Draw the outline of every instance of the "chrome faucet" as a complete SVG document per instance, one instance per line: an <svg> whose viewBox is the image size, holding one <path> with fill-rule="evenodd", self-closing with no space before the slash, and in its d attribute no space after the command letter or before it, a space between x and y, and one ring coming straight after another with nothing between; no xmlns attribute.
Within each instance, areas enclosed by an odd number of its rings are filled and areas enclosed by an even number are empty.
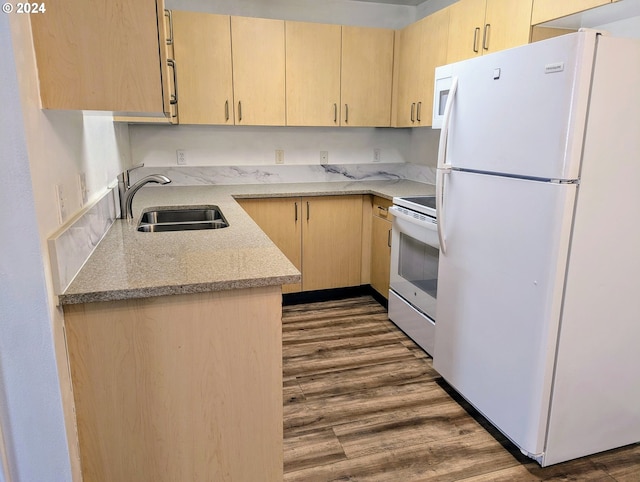
<svg viewBox="0 0 640 482"><path fill-rule="evenodd" d="M129 173L133 170L145 166L141 164L126 170L118 176L121 211L121 218L131 219L133 218L132 207L133 197L140 188L149 183L167 184L171 182L169 178L163 175L159 175L155 174L144 177L132 185L130 185Z"/></svg>

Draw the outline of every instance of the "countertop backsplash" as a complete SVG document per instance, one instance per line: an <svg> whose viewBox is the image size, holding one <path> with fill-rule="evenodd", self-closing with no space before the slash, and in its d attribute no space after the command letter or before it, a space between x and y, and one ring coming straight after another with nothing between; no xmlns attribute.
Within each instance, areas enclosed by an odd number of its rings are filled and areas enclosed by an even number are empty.
<svg viewBox="0 0 640 482"><path fill-rule="evenodd" d="M404 179L431 184L435 184L435 169L421 165L409 163L370 163L364 164L291 165L229 166L144 167L132 171L131 176L132 182L151 174L161 174L170 178L173 185L191 186L196 185L225 185L281 183L322 182L392 180Z"/></svg>
<svg viewBox="0 0 640 482"><path fill-rule="evenodd" d="M117 215L116 203L118 202L117 187L109 189L101 198L79 215L76 219L62 227L61 229L48 239L51 266L55 294L61 294L66 289L114 222Z"/></svg>

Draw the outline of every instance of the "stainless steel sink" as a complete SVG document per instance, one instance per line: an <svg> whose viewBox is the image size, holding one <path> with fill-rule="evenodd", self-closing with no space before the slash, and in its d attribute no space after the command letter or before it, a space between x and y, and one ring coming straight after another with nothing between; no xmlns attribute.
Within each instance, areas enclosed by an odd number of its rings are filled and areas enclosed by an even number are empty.
<svg viewBox="0 0 640 482"><path fill-rule="evenodd" d="M193 230L214 229L218 229L228 227L228 223L220 210L217 206L207 206L165 207L157 207L146 209L142 214L138 225L137 230L141 232L161 232Z"/></svg>

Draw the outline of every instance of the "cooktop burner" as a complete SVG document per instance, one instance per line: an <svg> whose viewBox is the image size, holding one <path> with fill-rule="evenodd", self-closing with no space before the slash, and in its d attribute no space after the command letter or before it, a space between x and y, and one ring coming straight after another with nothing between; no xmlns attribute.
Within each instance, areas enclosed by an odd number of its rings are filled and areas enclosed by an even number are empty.
<svg viewBox="0 0 640 482"><path fill-rule="evenodd" d="M435 218L436 216L436 204L434 195L422 195L420 196L396 197L393 198L393 204L412 211Z"/></svg>
<svg viewBox="0 0 640 482"><path fill-rule="evenodd" d="M399 198L406 201L424 206L432 209L436 209L435 196L417 196L413 197L405 197Z"/></svg>

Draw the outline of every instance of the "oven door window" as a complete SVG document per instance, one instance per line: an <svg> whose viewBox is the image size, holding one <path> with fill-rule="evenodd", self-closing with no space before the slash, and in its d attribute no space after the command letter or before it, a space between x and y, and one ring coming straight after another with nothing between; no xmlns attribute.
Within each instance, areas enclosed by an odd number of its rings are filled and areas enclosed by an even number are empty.
<svg viewBox="0 0 640 482"><path fill-rule="evenodd" d="M404 233L400 233L397 266L397 273L392 274L392 288L410 303L434 320L436 312L437 286L438 262L439 250Z"/></svg>

